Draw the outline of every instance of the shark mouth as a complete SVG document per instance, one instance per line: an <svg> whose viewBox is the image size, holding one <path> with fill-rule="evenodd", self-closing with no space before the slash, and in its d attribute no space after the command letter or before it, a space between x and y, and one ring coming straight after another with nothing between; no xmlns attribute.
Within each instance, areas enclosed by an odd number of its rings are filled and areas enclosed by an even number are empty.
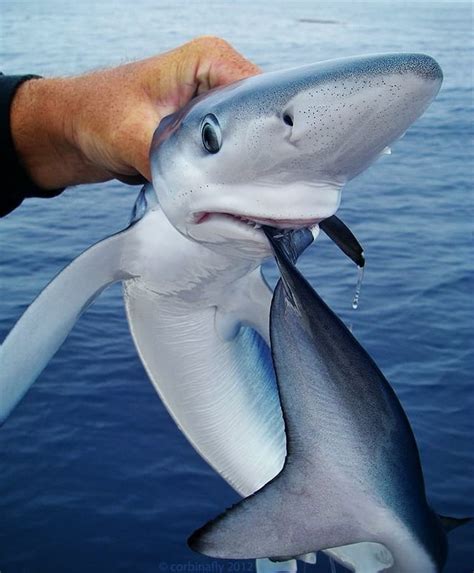
<svg viewBox="0 0 474 573"><path fill-rule="evenodd" d="M284 234L305 229L312 231L317 224L325 233L358 267L363 268L365 264L364 250L350 229L335 215L325 218L304 218L281 219L254 217L250 217L224 212L203 212L194 213L194 224L199 225L214 219L226 219L240 224L244 224L254 230L258 230L264 228L266 235L270 228L273 233L277 233Z"/></svg>
<svg viewBox="0 0 474 573"><path fill-rule="evenodd" d="M199 212L194 214L194 224L198 225L209 221L213 218L220 217L226 218L234 221L238 223L242 223L259 230L263 226L267 226L280 229L290 230L313 227L321 222L325 218L300 218L284 219L266 218L240 215L231 213L221 212Z"/></svg>

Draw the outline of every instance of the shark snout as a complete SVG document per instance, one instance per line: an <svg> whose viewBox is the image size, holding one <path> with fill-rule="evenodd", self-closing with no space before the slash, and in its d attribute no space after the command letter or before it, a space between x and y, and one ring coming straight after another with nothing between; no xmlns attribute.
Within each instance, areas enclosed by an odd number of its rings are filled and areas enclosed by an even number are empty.
<svg viewBox="0 0 474 573"><path fill-rule="evenodd" d="M433 81L438 83L438 88L433 95L436 95L443 78L442 70L436 60L430 56L425 54L403 54L399 56L398 61L395 59L392 65L395 71L399 73L412 72L422 79Z"/></svg>
<svg viewBox="0 0 474 573"><path fill-rule="evenodd" d="M408 128L425 110L439 91L442 80L442 71L434 59L424 54L388 54L338 60L315 72L313 84L290 99L281 111L282 120L290 127L289 141L299 148L311 151L316 171L324 176L346 182L362 171L380 155L384 150L405 133Z"/></svg>

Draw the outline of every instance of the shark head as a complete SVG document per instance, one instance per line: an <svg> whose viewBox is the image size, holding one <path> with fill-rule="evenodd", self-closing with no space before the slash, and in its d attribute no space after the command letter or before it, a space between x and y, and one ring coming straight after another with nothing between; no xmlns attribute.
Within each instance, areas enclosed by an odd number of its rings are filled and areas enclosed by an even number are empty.
<svg viewBox="0 0 474 573"><path fill-rule="evenodd" d="M216 248L225 248L238 242L268 251L268 244L259 225L283 228L312 227L338 210L343 185L369 166L424 112L439 90L442 80L442 70L433 58L420 54L384 54L333 60L288 70L262 74L210 92L193 100L185 109L164 119L155 133L151 149L153 184L162 208L173 226L185 236Z"/></svg>

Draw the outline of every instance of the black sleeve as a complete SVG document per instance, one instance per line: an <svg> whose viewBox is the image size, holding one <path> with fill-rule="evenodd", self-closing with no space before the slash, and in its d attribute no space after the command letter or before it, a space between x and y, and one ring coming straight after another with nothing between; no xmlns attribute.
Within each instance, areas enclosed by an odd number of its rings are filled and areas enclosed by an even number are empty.
<svg viewBox="0 0 474 573"><path fill-rule="evenodd" d="M59 194L64 189L50 190L45 190L38 187L31 181L20 162L15 149L11 132L10 117L10 111L12 102L17 89L25 81L39 77L34 75L6 76L0 72L0 217L6 215L20 205L25 197L53 197Z"/></svg>

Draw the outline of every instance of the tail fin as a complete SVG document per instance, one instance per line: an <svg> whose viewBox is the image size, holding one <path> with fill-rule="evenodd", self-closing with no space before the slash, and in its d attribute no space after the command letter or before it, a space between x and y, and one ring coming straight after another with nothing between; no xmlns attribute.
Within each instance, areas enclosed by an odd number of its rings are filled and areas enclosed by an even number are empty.
<svg viewBox="0 0 474 573"><path fill-rule="evenodd" d="M442 525L445 532L448 533L454 529L463 525L469 522L474 518L471 517L459 518L444 516L438 514L438 517Z"/></svg>
<svg viewBox="0 0 474 573"><path fill-rule="evenodd" d="M126 230L96 244L80 255L53 279L25 311L6 338L0 348L0 424L4 422L10 413L39 375L62 344L82 312L88 307L106 286L127 276L121 269L122 259L122 246Z"/></svg>

